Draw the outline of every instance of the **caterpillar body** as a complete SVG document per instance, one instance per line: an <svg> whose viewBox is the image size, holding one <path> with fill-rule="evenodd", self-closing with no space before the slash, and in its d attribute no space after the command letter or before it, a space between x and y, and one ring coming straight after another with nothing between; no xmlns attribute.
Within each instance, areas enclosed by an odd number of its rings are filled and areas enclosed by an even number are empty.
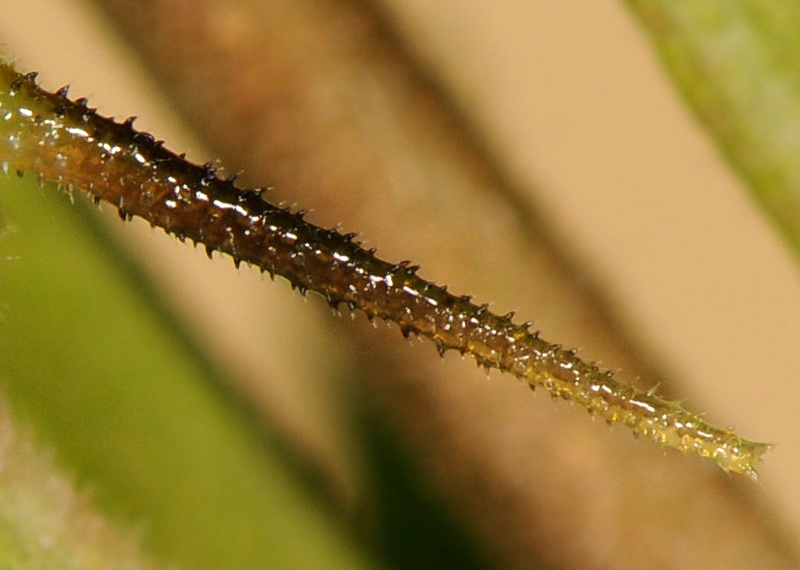
<svg viewBox="0 0 800 570"><path fill-rule="evenodd" d="M204 245L209 254L216 250L230 255L236 264L247 262L272 275L282 276L303 293L315 290L334 308L342 305L397 324L404 335L417 334L432 339L440 355L450 348L473 357L479 364L513 374L533 387L541 387L553 396L574 402L608 422L620 424L667 447L708 457L725 470L757 478L755 465L771 446L745 440L732 431L711 425L678 403L618 382L609 372L579 358L574 352L543 340L526 324L514 324L511 314L501 316L416 275L418 268L406 262L394 264L383 260L354 241L354 235L319 227L305 221L302 213L272 205L263 198L260 190L240 190L232 178L221 179L210 164L196 165L167 149L151 135L134 129L132 118L120 123L100 115L83 99L69 100L66 88L52 94L36 85L36 74L21 75L9 64L0 61L0 166L4 172L33 173L41 180L88 192L94 200L113 203L124 220L137 216L179 238Z"/></svg>

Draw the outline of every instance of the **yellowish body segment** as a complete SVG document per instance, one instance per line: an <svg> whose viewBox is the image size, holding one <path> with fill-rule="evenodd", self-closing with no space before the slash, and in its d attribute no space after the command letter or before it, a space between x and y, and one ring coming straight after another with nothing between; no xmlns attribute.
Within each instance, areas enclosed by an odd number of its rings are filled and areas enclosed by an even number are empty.
<svg viewBox="0 0 800 570"><path fill-rule="evenodd" d="M119 123L96 114L83 100L69 101L65 90L50 94L37 86L34 75L21 75L5 63L0 64L0 166L4 171L31 172L41 179L88 192L95 200L105 200L118 208L122 217L138 216L176 236L204 244L208 252L217 250L231 255L236 263L244 261L285 278L302 291L313 290L324 296L333 307L343 303L368 315L396 323L405 335L415 333L432 339L441 353L450 348L474 357L479 364L513 374L533 387L542 387L552 395L582 405L593 415L630 428L635 434L647 436L662 445L710 458L725 470L757 478L755 465L770 446L747 441L730 430L712 426L680 405L615 381L611 373L578 358L575 353L543 340L526 325L516 325L509 316L498 315L417 276L415 266L385 262L353 241L353 237L307 223L301 214L274 206L263 199L260 191L238 189L230 179L219 179L210 165L196 165L167 150L149 134L134 131L131 120Z"/></svg>

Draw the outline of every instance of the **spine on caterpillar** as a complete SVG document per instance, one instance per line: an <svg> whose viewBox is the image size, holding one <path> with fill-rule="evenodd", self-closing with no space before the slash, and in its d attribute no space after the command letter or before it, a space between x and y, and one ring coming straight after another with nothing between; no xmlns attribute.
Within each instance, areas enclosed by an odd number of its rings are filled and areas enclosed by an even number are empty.
<svg viewBox="0 0 800 570"><path fill-rule="evenodd" d="M450 348L471 356L480 364L515 375L533 387L542 387L555 397L578 403L607 422L621 424L666 446L712 459L725 470L757 478L755 465L771 446L747 441L730 430L716 427L676 403L617 382L609 372L579 358L575 353L543 340L525 324L515 324L511 315L499 316L464 296L457 296L417 275L417 267L405 262L391 264L359 246L353 235L322 228L304 221L303 214L269 204L258 190L239 190L231 178L221 179L210 164L197 165L166 149L152 135L134 130L132 118L119 123L99 115L83 99L69 100L66 88L51 94L37 86L35 74L21 75L6 63L0 63L0 165L3 171L31 172L42 181L52 181L69 190L76 189L89 193L94 200L113 203L123 219L137 216L181 239L203 244L208 252L219 251L230 255L237 265L243 261L283 277L303 293L310 289L324 296L333 308L342 304L362 311L371 319L377 317L397 324L405 336L415 333L431 339L441 355Z"/></svg>

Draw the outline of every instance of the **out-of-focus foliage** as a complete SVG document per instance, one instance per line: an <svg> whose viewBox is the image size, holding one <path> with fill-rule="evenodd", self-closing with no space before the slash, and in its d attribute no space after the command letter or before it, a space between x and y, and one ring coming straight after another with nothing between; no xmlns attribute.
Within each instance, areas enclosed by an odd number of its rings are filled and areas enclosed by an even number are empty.
<svg viewBox="0 0 800 570"><path fill-rule="evenodd" d="M680 2L657 0L628 0L629 5L651 36L676 84L691 107L735 168L745 179L756 197L792 246L796 254L800 253L800 98L800 66L796 55L800 52L800 4L787 0L747 0L732 2L721 0L691 0Z"/></svg>
<svg viewBox="0 0 800 570"><path fill-rule="evenodd" d="M83 482L88 481L95 501L116 518L143 522L143 542L148 549L187 568L359 568L368 567L339 526L313 501L300 483L217 386L213 374L160 314L139 284L92 230L84 215L51 186L40 190L32 178L2 181L2 210L6 225L0 241L0 294L3 300L0 328L0 387L16 414L33 424L39 437L58 449L58 455ZM22 551L49 547L45 540L19 546ZM13 479L14 470L0 464L2 474ZM0 545L13 537L0 535Z"/></svg>

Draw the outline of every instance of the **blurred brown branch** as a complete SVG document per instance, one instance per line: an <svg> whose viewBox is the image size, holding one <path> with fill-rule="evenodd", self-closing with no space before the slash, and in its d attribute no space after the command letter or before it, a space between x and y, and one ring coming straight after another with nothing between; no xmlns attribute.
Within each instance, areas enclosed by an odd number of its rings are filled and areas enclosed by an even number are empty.
<svg viewBox="0 0 800 570"><path fill-rule="evenodd" d="M587 348L585 356L602 361L649 386L667 382L634 351L578 273L573 271L531 206L506 181L471 130L412 61L372 7L353 0L309 1L102 0L98 2L138 49L176 105L230 171L243 170L249 183L274 185L273 195L314 210L312 222L359 232L389 260L411 259L423 265L422 276L496 303L497 310L517 309L521 317L545 323L547 339ZM441 363L429 347L407 348L395 331L375 330L359 321L339 325L340 336L350 343L365 381L362 387L413 451L430 484L481 541L499 567L526 568L536 559L552 567L795 568L799 562L756 487L741 478L727 476L710 463L662 452L657 446L592 422L576 410L531 395L513 379L494 375L490 382L452 356Z"/></svg>

